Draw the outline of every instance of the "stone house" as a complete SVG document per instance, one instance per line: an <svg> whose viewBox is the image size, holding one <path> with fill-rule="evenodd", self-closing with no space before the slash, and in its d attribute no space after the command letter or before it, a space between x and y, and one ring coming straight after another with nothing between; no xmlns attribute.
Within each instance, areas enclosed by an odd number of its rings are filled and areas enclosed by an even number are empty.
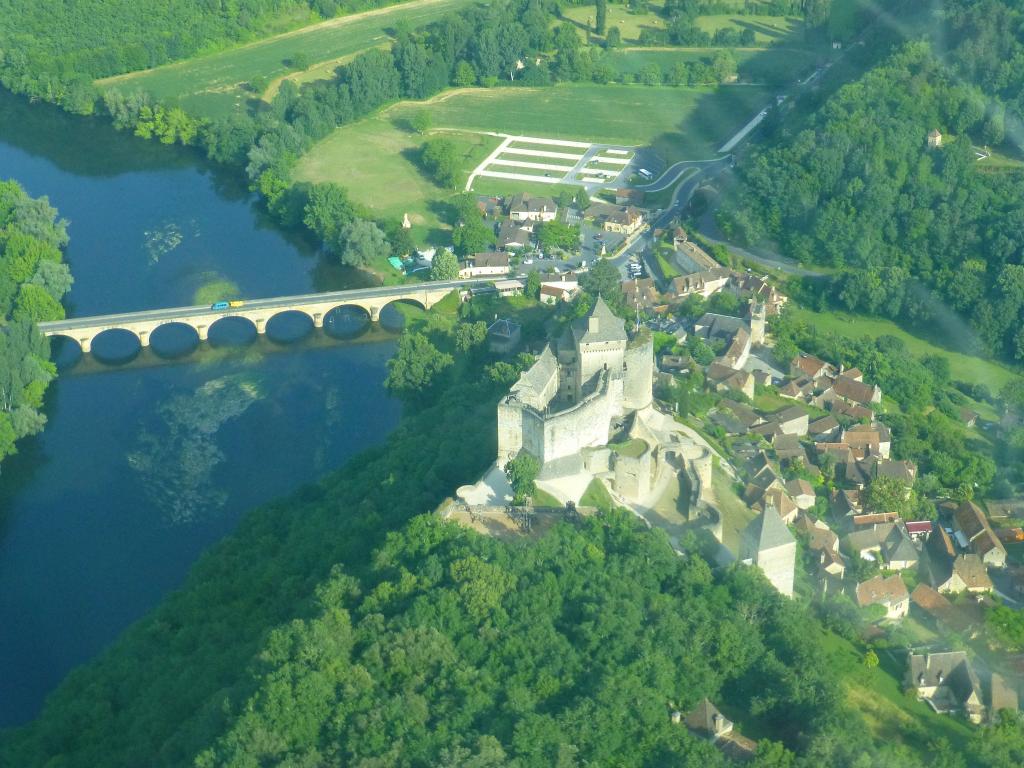
<svg viewBox="0 0 1024 768"><path fill-rule="evenodd" d="M808 435L817 442L822 441L830 441L840 433L841 428L839 423L834 416L828 415L809 423L808 428Z"/></svg>
<svg viewBox="0 0 1024 768"><path fill-rule="evenodd" d="M980 682L964 651L951 651L939 653L908 655L906 686L916 694L918 698L929 703L935 711L942 713L963 712L971 722L980 723L984 718L985 713Z"/></svg>
<svg viewBox="0 0 1024 768"><path fill-rule="evenodd" d="M717 267L710 270L705 270L676 277L670 282L668 291L675 299L682 299L688 296L698 294L707 298L725 287L729 284L732 274L729 269L722 267Z"/></svg>
<svg viewBox="0 0 1024 768"><path fill-rule="evenodd" d="M848 402L856 403L865 406L881 403L882 391L877 385L870 385L866 383L841 374L835 378L830 391L838 398Z"/></svg>
<svg viewBox="0 0 1024 768"><path fill-rule="evenodd" d="M519 251L529 247L532 242L532 230L521 226L512 221L503 221L498 228L497 241L497 247L502 250L507 251Z"/></svg>
<svg viewBox="0 0 1024 768"><path fill-rule="evenodd" d="M517 350L521 342L521 325L512 319L498 319L488 327L487 338L489 349L493 352L499 354L509 354Z"/></svg>
<svg viewBox="0 0 1024 768"><path fill-rule="evenodd" d="M734 728L734 724L729 720L705 697L698 704L684 719L687 728L695 735L708 740L721 750L725 755L733 760L743 762L753 757L757 748L757 743L739 734ZM673 723L682 720L681 713L673 713Z"/></svg>
<svg viewBox="0 0 1024 768"><path fill-rule="evenodd" d="M985 564L1002 568L1006 563L1006 550L993 531L983 511L974 502L964 501L954 513L954 529L958 542L965 548L978 555Z"/></svg>
<svg viewBox="0 0 1024 768"><path fill-rule="evenodd" d="M886 610L886 619L900 619L908 614L910 598L905 584L900 576L893 575L888 577L876 576L856 586L856 597L858 605L863 608L873 605L882 605Z"/></svg>
<svg viewBox="0 0 1024 768"><path fill-rule="evenodd" d="M755 396L755 381L753 375L746 371L738 371L716 360L709 365L706 371L706 378L713 386L715 391L722 392L731 390L739 392L751 399Z"/></svg>
<svg viewBox="0 0 1024 768"><path fill-rule="evenodd" d="M993 590L993 583L988 575L986 567L979 556L975 554L961 554L954 558L947 567L942 567L934 562L931 564L933 583L937 591L941 593L959 593L965 591L975 593L988 592Z"/></svg>
<svg viewBox="0 0 1024 768"><path fill-rule="evenodd" d="M790 375L795 379L805 377L813 381L813 380L823 376L833 377L835 374L835 368L830 364L814 356L801 353L790 361Z"/></svg>
<svg viewBox="0 0 1024 768"><path fill-rule="evenodd" d="M927 135L927 145L929 149L941 148L943 137L941 132L937 129L932 129Z"/></svg>
<svg viewBox="0 0 1024 768"><path fill-rule="evenodd" d="M972 623L969 617L955 606L941 593L927 584L919 583L911 593L911 603L934 620L941 629L957 632L965 632L970 628Z"/></svg>
<svg viewBox="0 0 1024 768"><path fill-rule="evenodd" d="M800 478L796 478L786 483L786 490L797 506L801 510L806 510L811 508L815 505L816 498L813 486L807 480Z"/></svg>
<svg viewBox="0 0 1024 768"><path fill-rule="evenodd" d="M504 253L488 252L474 254L464 259L460 264L459 277L463 279L479 277L506 275L510 272L509 256Z"/></svg>
<svg viewBox="0 0 1024 768"><path fill-rule="evenodd" d="M612 207L601 216L603 230L624 234L628 236L640 229L645 223L643 211L630 204L629 206Z"/></svg>
<svg viewBox="0 0 1024 768"><path fill-rule="evenodd" d="M522 222L526 221L539 222L549 222L555 220L557 213L557 204L549 197L537 197L525 192L514 195L509 202L509 218L513 221Z"/></svg>
<svg viewBox="0 0 1024 768"><path fill-rule="evenodd" d="M779 425L780 431L784 434L803 436L808 433L809 423L809 417L806 411L797 406L793 406L771 415L771 419Z"/></svg>

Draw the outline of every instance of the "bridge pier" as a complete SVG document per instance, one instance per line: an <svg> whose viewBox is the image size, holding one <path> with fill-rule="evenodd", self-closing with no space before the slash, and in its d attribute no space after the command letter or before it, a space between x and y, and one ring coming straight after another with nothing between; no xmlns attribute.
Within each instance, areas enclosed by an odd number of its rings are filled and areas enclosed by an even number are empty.
<svg viewBox="0 0 1024 768"><path fill-rule="evenodd" d="M370 306L370 318L371 322L379 322L380 308L376 306Z"/></svg>
<svg viewBox="0 0 1024 768"><path fill-rule="evenodd" d="M208 326L204 325L196 325L195 328L200 342L204 342L208 340Z"/></svg>
<svg viewBox="0 0 1024 768"><path fill-rule="evenodd" d="M150 341L149 337L150 335L150 331L146 330L136 332L142 348L149 347Z"/></svg>
<svg viewBox="0 0 1024 768"><path fill-rule="evenodd" d="M266 333L266 326L267 320L264 318L257 318L252 322L254 322L257 333L261 335Z"/></svg>
<svg viewBox="0 0 1024 768"><path fill-rule="evenodd" d="M312 316L314 328L323 328L324 322L324 315L321 313L313 313L313 316Z"/></svg>
<svg viewBox="0 0 1024 768"><path fill-rule="evenodd" d="M91 351L91 347L92 337L86 337L78 339L79 344L83 354L89 354Z"/></svg>

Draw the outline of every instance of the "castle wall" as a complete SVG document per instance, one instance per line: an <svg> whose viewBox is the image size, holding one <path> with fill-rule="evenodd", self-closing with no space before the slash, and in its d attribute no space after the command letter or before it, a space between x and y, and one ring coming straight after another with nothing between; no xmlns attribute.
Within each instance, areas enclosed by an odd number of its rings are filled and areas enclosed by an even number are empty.
<svg viewBox="0 0 1024 768"><path fill-rule="evenodd" d="M614 483L616 492L625 497L637 500L646 496L651 490L653 452L649 448L639 457L634 458L620 454L615 456L614 465Z"/></svg>
<svg viewBox="0 0 1024 768"><path fill-rule="evenodd" d="M543 453L540 457L544 462L578 453L581 448L600 446L607 443L612 416L614 411L608 377L603 377L597 392L567 410L548 415L542 420L543 432Z"/></svg>
<svg viewBox="0 0 1024 768"><path fill-rule="evenodd" d="M643 341L627 348L624 353L625 372L623 386L623 407L627 410L638 410L649 406L653 399L654 358L653 351L653 337L648 333Z"/></svg>
<svg viewBox="0 0 1024 768"><path fill-rule="evenodd" d="M503 468L505 463L516 456L523 447L524 417L525 412L521 404L517 402L507 403L504 399L498 403L497 416L498 440L498 465Z"/></svg>

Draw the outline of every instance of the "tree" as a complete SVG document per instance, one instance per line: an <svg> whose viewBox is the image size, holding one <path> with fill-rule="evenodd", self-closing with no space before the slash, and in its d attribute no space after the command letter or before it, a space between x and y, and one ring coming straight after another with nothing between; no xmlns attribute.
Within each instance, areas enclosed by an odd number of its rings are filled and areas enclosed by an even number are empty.
<svg viewBox="0 0 1024 768"><path fill-rule="evenodd" d="M580 247L580 225L568 225L558 221L549 221L537 226L537 237L539 245L546 251L555 248L571 252L577 252Z"/></svg>
<svg viewBox="0 0 1024 768"><path fill-rule="evenodd" d="M863 656L863 664L866 668L871 669L878 667L879 663L879 658L877 654L874 650L869 648Z"/></svg>
<svg viewBox="0 0 1024 768"><path fill-rule="evenodd" d="M611 49L617 48L621 46L621 32L617 26L614 26L608 30L605 41L606 48Z"/></svg>
<svg viewBox="0 0 1024 768"><path fill-rule="evenodd" d="M453 364L454 358L449 354L441 351L434 346L426 335L416 332L412 333L406 332L400 338L396 354L388 363L388 374L385 380L385 386L400 397L409 401L417 401L423 398L426 392L436 381L439 376Z"/></svg>
<svg viewBox="0 0 1024 768"><path fill-rule="evenodd" d="M613 302L621 302L620 275L617 268L608 260L600 259L585 273L580 275L579 282L581 289L593 297L602 296L609 305Z"/></svg>
<svg viewBox="0 0 1024 768"><path fill-rule="evenodd" d="M607 24L607 0L596 0L595 15L595 33L598 35L605 35Z"/></svg>
<svg viewBox="0 0 1024 768"><path fill-rule="evenodd" d="M451 140L442 137L430 138L422 145L420 158L421 163L437 184L445 188L454 189L458 187L461 165L457 148Z"/></svg>
<svg viewBox="0 0 1024 768"><path fill-rule="evenodd" d="M338 234L340 244L340 259L344 265L356 267L365 267L387 258L391 253L391 246L383 232L375 223L362 219L355 219L342 227Z"/></svg>
<svg viewBox="0 0 1024 768"><path fill-rule="evenodd" d="M447 248L440 248L436 252L431 265L430 275L430 279L436 281L447 281L457 279L459 274L459 267L457 259L453 251Z"/></svg>
<svg viewBox="0 0 1024 768"><path fill-rule="evenodd" d="M535 482L540 470L540 465L537 459L531 454L522 450L515 458L507 462L504 468L505 473L513 490L514 496L514 503L521 504L534 494L536 490Z"/></svg>
<svg viewBox="0 0 1024 768"><path fill-rule="evenodd" d="M290 68L301 71L308 69L310 64L308 55L304 51L299 51L292 54L289 59L288 64Z"/></svg>
<svg viewBox="0 0 1024 768"><path fill-rule="evenodd" d="M481 321L475 322L466 322L460 323L456 326L454 334L455 346L456 350L461 353L466 353L482 345L486 339L487 335L487 324Z"/></svg>
<svg viewBox="0 0 1024 768"><path fill-rule="evenodd" d="M525 288L525 295L534 299L538 299L541 285L541 279L539 274L536 270L528 272Z"/></svg>
<svg viewBox="0 0 1024 768"><path fill-rule="evenodd" d="M418 110L410 121L411 126L413 130L420 134L424 134L428 132L432 125L432 119L430 113L425 110Z"/></svg>
<svg viewBox="0 0 1024 768"><path fill-rule="evenodd" d="M473 65L469 62L464 60L460 60L455 67L455 72L453 78L453 84L458 87L471 87L477 84L477 75Z"/></svg>
<svg viewBox="0 0 1024 768"><path fill-rule="evenodd" d="M495 244L495 236L493 230L489 227L477 216L467 221L461 226L455 228L452 234L453 242L457 254L464 256L485 251Z"/></svg>
<svg viewBox="0 0 1024 768"><path fill-rule="evenodd" d="M915 519L916 507L914 496L910 488L898 478L883 476L879 476L872 479L867 488L865 501L867 508L874 512L895 512L902 518L908 520Z"/></svg>

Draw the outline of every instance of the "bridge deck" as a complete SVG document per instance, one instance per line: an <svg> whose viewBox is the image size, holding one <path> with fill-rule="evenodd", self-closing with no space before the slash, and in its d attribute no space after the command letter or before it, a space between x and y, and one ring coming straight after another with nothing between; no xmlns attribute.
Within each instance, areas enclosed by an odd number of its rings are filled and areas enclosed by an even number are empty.
<svg viewBox="0 0 1024 768"><path fill-rule="evenodd" d="M85 328L157 321L169 322L179 318L186 318L211 314L227 316L268 309L286 310L291 307L335 303L338 307L350 302L376 298L401 297L415 298L417 292L462 289L493 283L494 279L478 278L465 280L430 282L416 284L338 291L258 299L246 299L242 306L215 310L209 305L177 307L93 316L70 318L64 320L43 322L38 325L40 331L45 334L53 334Z"/></svg>

